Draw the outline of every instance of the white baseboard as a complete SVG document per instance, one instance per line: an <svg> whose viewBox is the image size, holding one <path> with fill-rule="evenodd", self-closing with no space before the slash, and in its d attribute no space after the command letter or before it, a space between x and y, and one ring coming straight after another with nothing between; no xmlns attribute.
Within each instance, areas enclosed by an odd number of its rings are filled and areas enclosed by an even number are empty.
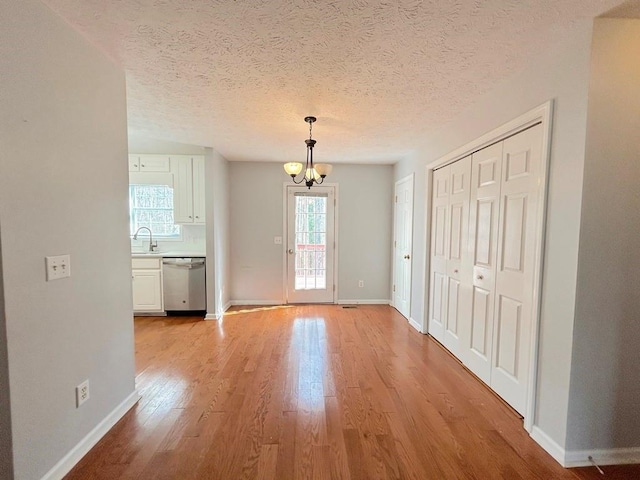
<svg viewBox="0 0 640 480"><path fill-rule="evenodd" d="M410 317L408 320L409 324L416 330L420 333L425 333L422 329L422 325L420 324L412 318Z"/></svg>
<svg viewBox="0 0 640 480"><path fill-rule="evenodd" d="M559 445L537 426L533 426L530 436L561 465L566 468L592 466L593 464L589 459L590 456L596 464L600 466L612 465L635 464L640 463L640 447L609 449L567 451Z"/></svg>
<svg viewBox="0 0 640 480"><path fill-rule="evenodd" d="M337 303L339 305L389 305L389 299L345 299L343 300L338 300Z"/></svg>
<svg viewBox="0 0 640 480"><path fill-rule="evenodd" d="M283 305L283 300L231 300L226 307L225 305L225 310L231 306L276 306ZM364 305L388 305L390 301L387 299L344 299L336 301L338 305L357 305L359 304Z"/></svg>
<svg viewBox="0 0 640 480"><path fill-rule="evenodd" d="M229 302L229 306L275 306L283 304L282 299L277 300L232 300Z"/></svg>
<svg viewBox="0 0 640 480"><path fill-rule="evenodd" d="M66 455L50 470L42 477L42 480L61 480L98 442L140 399L140 395L136 389L129 396L110 413L92 430Z"/></svg>
<svg viewBox="0 0 640 480"><path fill-rule="evenodd" d="M534 425L530 434L531 438L535 441L560 464L564 467L566 453L564 449L543 431L538 427Z"/></svg>
<svg viewBox="0 0 640 480"><path fill-rule="evenodd" d="M223 307L220 313L207 313L204 319L208 321L213 320L218 320L222 318L225 312L229 309L231 305L231 301L228 301Z"/></svg>
<svg viewBox="0 0 640 480"><path fill-rule="evenodd" d="M590 466L594 464L587 458L591 456L594 462L600 466L630 464L636 464L640 463L640 447L633 448L623 448L615 449L595 450L567 451L565 455L564 467L573 467Z"/></svg>

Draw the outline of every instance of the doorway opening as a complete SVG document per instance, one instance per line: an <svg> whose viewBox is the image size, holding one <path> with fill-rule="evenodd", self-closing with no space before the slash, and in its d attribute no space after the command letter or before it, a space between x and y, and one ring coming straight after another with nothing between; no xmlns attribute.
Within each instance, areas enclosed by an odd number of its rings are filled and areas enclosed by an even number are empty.
<svg viewBox="0 0 640 480"><path fill-rule="evenodd" d="M336 229L335 215L336 205L336 188L332 186L314 186L312 190L305 187L286 186L287 200L285 222L287 234L285 279L287 303L335 303L335 263Z"/></svg>

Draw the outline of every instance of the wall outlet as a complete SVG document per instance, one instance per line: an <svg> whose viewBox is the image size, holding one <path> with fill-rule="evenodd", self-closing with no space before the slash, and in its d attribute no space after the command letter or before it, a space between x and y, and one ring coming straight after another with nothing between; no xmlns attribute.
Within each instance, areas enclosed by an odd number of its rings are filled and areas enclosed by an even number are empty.
<svg viewBox="0 0 640 480"><path fill-rule="evenodd" d="M364 288L364 282L363 280L359 280L358 285L359 288Z"/></svg>
<svg viewBox="0 0 640 480"><path fill-rule="evenodd" d="M283 242L283 237L279 236L275 236L274 239L274 244L279 245L281 245Z"/></svg>
<svg viewBox="0 0 640 480"><path fill-rule="evenodd" d="M89 383L88 379L76 387L76 407L78 408L90 398Z"/></svg>
<svg viewBox="0 0 640 480"><path fill-rule="evenodd" d="M71 276L70 265L70 255L66 255L52 256L45 257L46 271L46 281L52 281Z"/></svg>

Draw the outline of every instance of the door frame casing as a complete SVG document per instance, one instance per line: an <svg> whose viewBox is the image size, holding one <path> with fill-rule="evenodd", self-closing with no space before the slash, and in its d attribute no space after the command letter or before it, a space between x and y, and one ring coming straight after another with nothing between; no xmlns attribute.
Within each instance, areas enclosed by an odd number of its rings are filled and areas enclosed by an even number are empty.
<svg viewBox="0 0 640 480"><path fill-rule="evenodd" d="M287 250L288 228L288 193L290 188L293 189L305 188L304 184L298 185L285 182L283 185L283 215L282 236L283 240L282 247L282 267L283 271L282 286L282 304L288 304L288 274L287 263L288 259ZM339 218L338 214L339 198L339 184L322 182L322 184L310 188L327 187L332 187L334 190L334 239L335 245L333 255L333 283L334 287L331 304L338 304L338 254Z"/></svg>
<svg viewBox="0 0 640 480"><path fill-rule="evenodd" d="M413 237L413 232L415 208L415 175L413 172L394 182L393 218L393 242L395 242L397 237L397 230L396 215L397 203L395 199L397 192L398 185L407 181L411 181L412 195L411 202L412 206L411 211L411 237ZM392 244L392 261L391 298L391 306L397 309L395 302L395 293L393 290L396 278L396 248L394 244ZM411 314L412 287L413 283L412 279L413 275L413 262L411 266L411 268L408 307L408 314L407 319L412 325L416 326L416 322L412 319ZM411 238L411 260L413 261L413 238Z"/></svg>
<svg viewBox="0 0 640 480"><path fill-rule="evenodd" d="M530 433L534 427L537 385L537 376L539 352L540 313L541 309L542 278L544 259L544 247L547 201L549 165L551 154L551 142L553 107L552 99L447 154L426 166L425 179L425 218L424 235L426 246L426 252L430 252L432 193L433 170L452 163L528 128L540 123L542 127L540 176L541 183L538 192L539 207L535 224L535 256L533 270L533 296L531 316L532 320L531 327L529 373L527 389L527 398L523 422L525 430ZM423 268L424 301L421 333L428 333L428 319L430 286L430 253L426 253Z"/></svg>

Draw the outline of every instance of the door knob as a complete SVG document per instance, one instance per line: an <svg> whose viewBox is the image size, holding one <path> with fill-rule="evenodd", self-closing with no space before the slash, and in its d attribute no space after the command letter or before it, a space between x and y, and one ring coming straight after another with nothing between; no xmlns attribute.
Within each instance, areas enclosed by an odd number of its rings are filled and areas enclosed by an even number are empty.
<svg viewBox="0 0 640 480"><path fill-rule="evenodd" d="M458 273L459 272L458 269L454 269L454 273Z"/></svg>
<svg viewBox="0 0 640 480"><path fill-rule="evenodd" d="M294 250L293 249L289 249L288 252L289 254L293 254L294 252Z"/></svg>

